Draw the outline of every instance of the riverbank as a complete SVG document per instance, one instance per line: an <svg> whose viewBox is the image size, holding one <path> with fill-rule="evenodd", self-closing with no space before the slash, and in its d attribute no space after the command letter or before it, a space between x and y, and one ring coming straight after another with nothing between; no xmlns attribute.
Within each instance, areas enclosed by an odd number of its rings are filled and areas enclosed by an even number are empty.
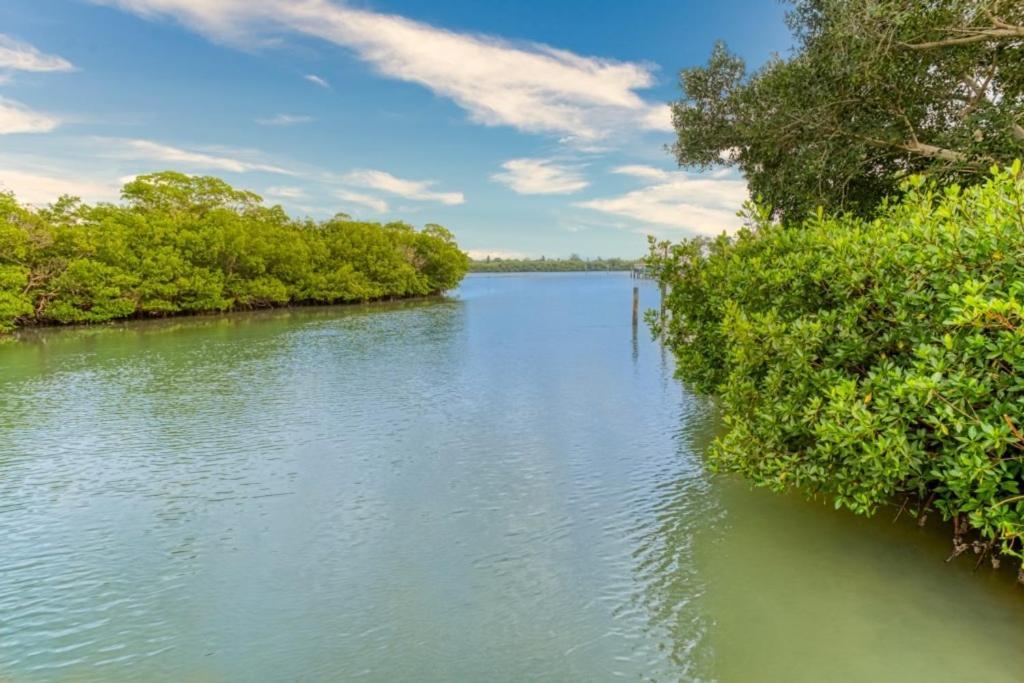
<svg viewBox="0 0 1024 683"><path fill-rule="evenodd" d="M291 311L321 311L327 314L334 309L358 309L363 310L400 308L405 305L451 302L448 293L440 292L426 295L391 296L359 301L325 302L306 301L256 307L219 310L177 312L159 316L137 315L117 318L101 322L68 323L42 322L23 325L6 332L0 332L0 341L18 339L36 332L59 329L68 331L110 328L116 326L129 326L143 328L148 324L158 325L201 319L215 320L250 317L256 319L263 315L269 315Z"/></svg>

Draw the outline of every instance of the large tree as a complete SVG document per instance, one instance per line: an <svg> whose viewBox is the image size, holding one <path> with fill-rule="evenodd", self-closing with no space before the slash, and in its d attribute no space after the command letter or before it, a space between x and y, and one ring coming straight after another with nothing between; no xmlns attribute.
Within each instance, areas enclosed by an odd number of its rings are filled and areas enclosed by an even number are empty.
<svg viewBox="0 0 1024 683"><path fill-rule="evenodd" d="M677 139L672 149L680 165L707 168L723 164L738 167L747 178L752 193L760 196L782 216L798 219L818 206L868 215L910 173L924 173L944 182L969 184L984 178L992 164L1004 164L1024 155L1024 3L1020 0L797 0L787 18L796 42L789 58L775 58L753 73L722 44L716 45L706 66L684 69L679 77L684 96L672 106Z"/></svg>

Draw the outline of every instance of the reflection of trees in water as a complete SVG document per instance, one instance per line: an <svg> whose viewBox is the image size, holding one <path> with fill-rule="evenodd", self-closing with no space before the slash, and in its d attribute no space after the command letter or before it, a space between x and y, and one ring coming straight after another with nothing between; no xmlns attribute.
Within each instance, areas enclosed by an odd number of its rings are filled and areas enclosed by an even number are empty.
<svg viewBox="0 0 1024 683"><path fill-rule="evenodd" d="M671 670L650 674L654 680L706 680L712 678L713 654L709 638L714 623L705 605L706 577L701 568L699 545L713 542L726 512L713 493L710 478L703 466L703 451L714 435L718 418L710 402L687 397L684 401L679 430L673 436L676 446L675 459L652 475L663 479L653 487L655 494L647 504L647 513L631 534L635 541L635 575L637 588L628 609L639 612L646 623L646 642L654 643L658 651L649 653L651 660L662 660Z"/></svg>

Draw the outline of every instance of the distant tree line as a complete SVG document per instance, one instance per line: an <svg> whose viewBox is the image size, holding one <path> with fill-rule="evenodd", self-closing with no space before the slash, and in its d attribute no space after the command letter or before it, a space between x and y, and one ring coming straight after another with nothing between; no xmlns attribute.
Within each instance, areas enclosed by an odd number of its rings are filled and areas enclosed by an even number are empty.
<svg viewBox="0 0 1024 683"><path fill-rule="evenodd" d="M471 260L469 267L470 272L563 272L588 271L630 271L639 260L634 260L618 258L607 258L583 259L574 253L567 259L552 259L541 257L534 259L514 259L490 258Z"/></svg>
<svg viewBox="0 0 1024 683"><path fill-rule="evenodd" d="M139 177L123 186L123 203L88 205L68 196L41 210L23 206L11 194L0 194L0 331L33 324L93 323L128 317L154 317L190 313L282 306L290 304L354 302L391 298L434 295L456 287L467 271L469 261L446 228L431 224L419 231L404 223L373 223L352 220L343 214L325 221L291 219L280 206L265 206L257 194L235 189L218 178L163 172Z"/></svg>

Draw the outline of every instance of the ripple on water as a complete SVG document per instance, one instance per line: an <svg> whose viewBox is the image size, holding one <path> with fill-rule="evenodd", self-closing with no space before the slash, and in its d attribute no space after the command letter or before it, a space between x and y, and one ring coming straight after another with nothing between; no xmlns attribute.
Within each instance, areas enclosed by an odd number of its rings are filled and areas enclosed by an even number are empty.
<svg viewBox="0 0 1024 683"><path fill-rule="evenodd" d="M310 309L43 333L0 348L0 675L17 681L144 680L611 680L734 680L715 657L742 640L720 624L731 614L721 595L744 589L743 576L722 571L725 532L760 514L760 498L723 497L721 487L706 476L699 455L714 425L712 407L681 389L665 356L645 333L633 342L625 312L632 280L618 275L469 279L457 301L391 307ZM787 521L785 534L770 539L785 552L811 554L800 522ZM645 306L657 292L644 283ZM805 581L820 579L809 564ZM785 599L777 590L761 602Z"/></svg>

